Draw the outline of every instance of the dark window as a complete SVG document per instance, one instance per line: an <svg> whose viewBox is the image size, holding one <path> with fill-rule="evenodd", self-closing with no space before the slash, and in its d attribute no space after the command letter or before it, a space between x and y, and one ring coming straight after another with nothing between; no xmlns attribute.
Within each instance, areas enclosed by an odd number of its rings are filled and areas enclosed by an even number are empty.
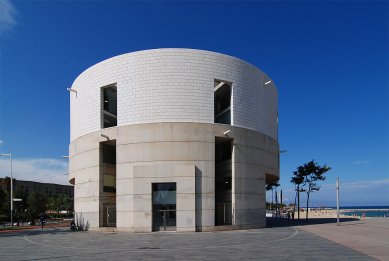
<svg viewBox="0 0 389 261"><path fill-rule="evenodd" d="M215 80L214 93L214 119L215 123L230 124L231 124L231 84L226 82L222 81Z"/></svg>
<svg viewBox="0 0 389 261"><path fill-rule="evenodd" d="M215 179L215 183L216 191L228 191L232 189L232 178L230 177L218 177Z"/></svg>
<svg viewBox="0 0 389 261"><path fill-rule="evenodd" d="M114 115L117 115L117 92L116 87L108 87L103 89L103 95L104 103L103 108L105 111L110 113Z"/></svg>
<svg viewBox="0 0 389 261"><path fill-rule="evenodd" d="M105 128L114 127L112 126L117 126L117 90L116 86L111 86L107 87L103 87L102 90L102 127Z"/></svg>
<svg viewBox="0 0 389 261"><path fill-rule="evenodd" d="M232 151L233 147L231 139L225 138L221 138L217 137L216 140L215 155L215 160L217 161L221 161L230 160L232 157Z"/></svg>
<svg viewBox="0 0 389 261"><path fill-rule="evenodd" d="M232 225L232 165L233 143L233 139L228 138L224 137L215 137L215 225Z"/></svg>
<svg viewBox="0 0 389 261"><path fill-rule="evenodd" d="M102 143L103 147L103 162L112 164L116 164L116 147L117 146L106 143Z"/></svg>
<svg viewBox="0 0 389 261"><path fill-rule="evenodd" d="M113 175L108 175L104 174L103 177L103 192L116 192L116 177Z"/></svg>
<svg viewBox="0 0 389 261"><path fill-rule="evenodd" d="M102 163L101 167L103 183L103 192L107 192L114 193L116 192L116 143L115 139L110 141L100 143L102 156Z"/></svg>
<svg viewBox="0 0 389 261"><path fill-rule="evenodd" d="M104 114L103 124L103 128L107 128L117 126L117 118L107 114Z"/></svg>

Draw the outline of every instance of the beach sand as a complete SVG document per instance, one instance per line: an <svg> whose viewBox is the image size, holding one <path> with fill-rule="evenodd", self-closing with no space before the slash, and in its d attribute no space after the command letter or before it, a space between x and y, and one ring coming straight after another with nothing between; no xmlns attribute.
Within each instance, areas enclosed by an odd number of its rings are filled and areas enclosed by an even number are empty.
<svg viewBox="0 0 389 261"><path fill-rule="evenodd" d="M309 218L336 218L337 216L337 211L335 210L312 210L314 211L309 211ZM305 218L306 216L306 212L301 212L300 210L300 218ZM352 218L351 216L347 216L345 215L340 213L340 217L347 218ZM297 216L297 212L295 212L295 219ZM357 216L356 218L358 218Z"/></svg>

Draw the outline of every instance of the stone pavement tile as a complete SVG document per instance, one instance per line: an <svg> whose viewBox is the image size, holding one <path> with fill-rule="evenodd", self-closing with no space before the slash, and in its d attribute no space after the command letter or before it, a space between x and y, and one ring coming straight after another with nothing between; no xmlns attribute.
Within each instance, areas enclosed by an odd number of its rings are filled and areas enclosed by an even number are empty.
<svg viewBox="0 0 389 261"><path fill-rule="evenodd" d="M334 223L328 223L311 225L301 226L298 228L315 234L327 239L351 248L357 251L378 259L384 261L389 260L389 219L366 219L364 220L358 220L345 222L341 222L339 226Z"/></svg>
<svg viewBox="0 0 389 261"><path fill-rule="evenodd" d="M191 233L150 233L140 234L118 233L72 232L65 229L50 229L43 231L33 231L24 233L17 236L13 235L0 236L0 246L1 260L127 260L284 260L374 260L374 259L311 233L290 227L282 227L240 231Z"/></svg>

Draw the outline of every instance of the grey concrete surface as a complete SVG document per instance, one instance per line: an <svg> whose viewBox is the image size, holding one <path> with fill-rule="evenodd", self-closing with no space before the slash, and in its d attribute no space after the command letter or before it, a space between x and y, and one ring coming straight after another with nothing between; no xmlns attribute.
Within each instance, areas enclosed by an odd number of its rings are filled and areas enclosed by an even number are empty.
<svg viewBox="0 0 389 261"><path fill-rule="evenodd" d="M59 228L21 232L0 233L0 260L132 260L262 260L376 260L372 258L341 245L295 227L273 227L269 228L237 231L190 233L170 232L133 234L125 233L77 232L72 232L65 228Z"/></svg>
<svg viewBox="0 0 389 261"><path fill-rule="evenodd" d="M104 129L79 137L70 144L69 174L75 185L74 209L80 224L84 224L91 230L99 230L107 216L104 212L104 204L116 205L116 231L127 232L151 232L153 223L151 183L168 182L175 182L177 186L176 204L177 214L177 231L184 232L197 230L208 231L215 229L216 198L215 179L222 175L231 177L231 190L222 201L231 202L233 224L238 228L260 228L265 226L265 184L279 176L278 158L279 146L276 140L258 132L240 127L221 124L182 122L161 122L136 124ZM216 175L216 137L225 137L225 131L230 131L228 138L233 138L231 161ZM116 140L116 165L101 162L100 142L107 141L101 134L109 136L111 141ZM106 174L116 177L116 193L104 192L104 178Z"/></svg>
<svg viewBox="0 0 389 261"><path fill-rule="evenodd" d="M317 234L322 237L351 248L360 252L368 255L382 261L389 261L389 220L386 218L367 219L347 221L341 222L339 226L334 223L327 222L320 224L307 225L300 228L311 233Z"/></svg>

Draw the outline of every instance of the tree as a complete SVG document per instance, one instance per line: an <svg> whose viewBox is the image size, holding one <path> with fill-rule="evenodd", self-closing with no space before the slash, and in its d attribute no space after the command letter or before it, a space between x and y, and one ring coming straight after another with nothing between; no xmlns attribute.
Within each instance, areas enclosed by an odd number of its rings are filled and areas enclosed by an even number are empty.
<svg viewBox="0 0 389 261"><path fill-rule="evenodd" d="M294 171L293 174L294 175L291 179L291 181L295 186L295 192L296 190L295 199L294 207L293 211L295 212L296 203L296 199L297 199L297 203L298 219L300 219L300 192L302 192L305 190L301 190L300 187L303 183L305 178L299 175L300 171L302 171L302 166L298 167L297 171Z"/></svg>
<svg viewBox="0 0 389 261"><path fill-rule="evenodd" d="M11 196L10 198L11 192L10 194L11 182L11 178L7 176L4 178L0 178L0 187L2 187L5 194L5 200L4 198L1 202L0 200L0 219L7 220L10 218L10 204ZM13 183L14 188L16 183L17 182L15 178L12 179Z"/></svg>
<svg viewBox="0 0 389 261"><path fill-rule="evenodd" d="M60 217L60 211L66 210L68 216L69 209L70 211L72 208L72 199L66 194L60 194L58 195L53 196L55 197L50 197L48 200L48 209L56 212L57 217Z"/></svg>
<svg viewBox="0 0 389 261"><path fill-rule="evenodd" d="M58 196L53 196L55 197L49 197L48 200L48 210L53 211L55 211L58 216L60 206L59 206L60 204L59 203Z"/></svg>
<svg viewBox="0 0 389 261"><path fill-rule="evenodd" d="M279 187L280 186L279 181L274 181L276 182L272 182L268 184L267 184L265 188L267 192L268 191L271 190L272 192L272 197L271 208L272 210L274 205L273 201L273 198L274 190L276 194L277 192L277 187ZM277 209L276 210L276 217L277 215ZM275 207L277 208L277 206Z"/></svg>
<svg viewBox="0 0 389 261"><path fill-rule="evenodd" d="M69 215L69 211L72 210L72 206L73 204L72 200L68 194L61 194L60 196L61 202L63 209L61 210L66 210L67 214L68 215Z"/></svg>
<svg viewBox="0 0 389 261"><path fill-rule="evenodd" d="M47 206L47 201L46 197L41 194L39 194L35 192L34 192L29 195L27 199L28 209L27 208L28 217L31 222L31 224L35 224L35 219L39 217L40 214L44 214Z"/></svg>
<svg viewBox="0 0 389 261"><path fill-rule="evenodd" d="M22 221L27 219L27 212L26 212L28 208L27 202L28 194L26 191L22 190L18 190L14 195L14 198L21 199L21 201L15 201L14 204L14 218L17 222Z"/></svg>
<svg viewBox="0 0 389 261"><path fill-rule="evenodd" d="M320 166L313 160L307 163L306 162L303 166L299 166L294 173L294 178L293 176L291 182L298 185L298 191L302 191L299 186L302 184L304 188L302 189L307 193L306 206L306 222L308 219L308 214L310 194L315 191L320 191L320 186L318 185L318 181L323 181L327 178L323 175L332 168L325 165Z"/></svg>
<svg viewBox="0 0 389 261"><path fill-rule="evenodd" d="M3 220L7 217L8 211L7 213L8 207L8 196L6 192L0 187L0 221Z"/></svg>

